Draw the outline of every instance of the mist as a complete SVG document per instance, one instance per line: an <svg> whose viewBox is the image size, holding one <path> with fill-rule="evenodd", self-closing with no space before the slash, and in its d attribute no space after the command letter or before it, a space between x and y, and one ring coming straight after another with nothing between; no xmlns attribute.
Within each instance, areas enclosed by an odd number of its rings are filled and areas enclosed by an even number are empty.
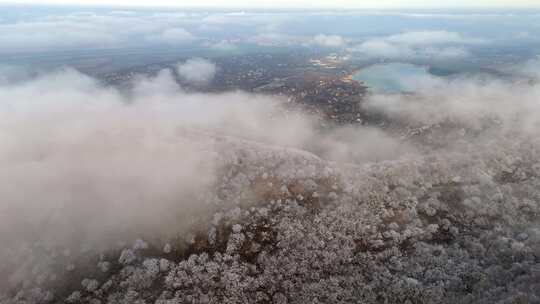
<svg viewBox="0 0 540 304"><path fill-rule="evenodd" d="M183 63L178 65L177 70L179 76L183 79L189 83L196 85L207 85L211 82L214 77L216 73L216 66L211 62L207 60L199 58L192 58Z"/></svg>
<svg viewBox="0 0 540 304"><path fill-rule="evenodd" d="M534 132L538 128L539 118L538 112L540 92L537 85L524 82L510 82L491 77L471 76L464 76L448 79L428 75L416 77L408 77L399 81L416 93L411 95L386 95L382 94L373 96L362 106L367 110L382 113L392 119L399 120L418 125L429 125L441 123L450 120L468 129L479 129L485 119L493 119L506 129L522 133Z"/></svg>
<svg viewBox="0 0 540 304"><path fill-rule="evenodd" d="M67 69L40 75L32 79L2 84L0 100L0 162L3 168L0 178L1 188L1 242L38 239L53 243L88 241L105 247L105 239L132 231L143 232L178 231L183 224L177 219L188 218L205 210L198 197L208 192L215 183L223 162L219 157L224 153L215 140L228 137L287 148L307 150L333 161L362 163L374 159L393 159L405 151L414 151L390 135L372 128L345 127L323 133L317 132L317 118L283 106L285 101L279 98L238 92L215 94L187 93L177 85L171 72L166 69L153 78L138 77L129 93L101 86L97 81L74 70Z"/></svg>

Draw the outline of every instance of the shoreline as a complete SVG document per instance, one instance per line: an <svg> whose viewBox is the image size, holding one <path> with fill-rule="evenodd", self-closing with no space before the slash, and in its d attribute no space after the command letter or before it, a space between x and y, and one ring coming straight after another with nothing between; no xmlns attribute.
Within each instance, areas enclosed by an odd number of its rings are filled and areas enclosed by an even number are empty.
<svg viewBox="0 0 540 304"><path fill-rule="evenodd" d="M362 84L362 82L358 81L353 78L355 74L356 74L362 70L360 69L356 69L347 75L342 77L341 79L344 81L351 82L355 82L359 84Z"/></svg>

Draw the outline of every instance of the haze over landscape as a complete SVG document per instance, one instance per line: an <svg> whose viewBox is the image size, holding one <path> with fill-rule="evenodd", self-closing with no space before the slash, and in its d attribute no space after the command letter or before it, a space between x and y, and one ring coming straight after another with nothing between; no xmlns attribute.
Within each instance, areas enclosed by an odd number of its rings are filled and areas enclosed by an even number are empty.
<svg viewBox="0 0 540 304"><path fill-rule="evenodd" d="M410 303L540 303L540 10L537 1L279 1L254 3L245 1L0 1L0 244L0 303Z"/></svg>

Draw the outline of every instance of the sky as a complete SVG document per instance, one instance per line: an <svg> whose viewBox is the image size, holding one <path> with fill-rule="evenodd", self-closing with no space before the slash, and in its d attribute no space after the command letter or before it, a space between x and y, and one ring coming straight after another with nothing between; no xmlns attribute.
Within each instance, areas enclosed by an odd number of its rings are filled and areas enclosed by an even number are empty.
<svg viewBox="0 0 540 304"><path fill-rule="evenodd" d="M154 6L193 7L217 7L224 8L228 7L245 8L356 8L457 8L461 7L466 8L499 8L508 7L515 8L540 7L540 1L536 0L424 0L268 0L264 1L242 0L143 0L0 0L0 4L58 4L81 5L103 5L126 6L143 6L150 7Z"/></svg>

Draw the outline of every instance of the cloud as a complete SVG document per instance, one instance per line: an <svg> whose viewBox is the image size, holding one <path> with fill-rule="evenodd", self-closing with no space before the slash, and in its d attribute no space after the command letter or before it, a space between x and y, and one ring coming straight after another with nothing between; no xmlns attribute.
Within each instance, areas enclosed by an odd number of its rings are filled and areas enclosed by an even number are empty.
<svg viewBox="0 0 540 304"><path fill-rule="evenodd" d="M30 18L23 18L0 24L0 42L2 46L0 52L4 53L20 51L31 52L46 50L56 50L86 48L143 46L149 43L181 43L194 40L194 36L186 27L195 23L201 18L183 14L153 14L145 13L121 14L111 10L111 12L71 13L66 14L58 13Z"/></svg>
<svg viewBox="0 0 540 304"><path fill-rule="evenodd" d="M210 83L214 77L217 69L214 63L204 59L198 58L192 58L183 63L179 64L177 67L177 72L180 77L184 80L192 84L199 85L206 85Z"/></svg>
<svg viewBox="0 0 540 304"><path fill-rule="evenodd" d="M72 10L52 10L42 11L36 10L28 14L14 14L0 24L0 53L13 53L86 48L145 47L155 43L180 45L187 42L199 44L224 40L232 40L240 42L252 42L266 46L301 45L316 45L328 47L345 47L344 43L368 35L375 37L381 33L393 33L402 29L409 29L412 31L381 38L385 42L401 46L406 45L417 48L428 45L441 47L451 43L455 47L469 45L476 45L489 42L477 37L470 37L456 32L465 30L470 22L466 19L458 19L441 24L428 20L421 24L415 20L402 17L412 12L338 12L334 11L290 12L228 12L132 10L134 11L100 10L85 7L84 11ZM522 33L520 40L534 42L538 40L536 30L527 25L535 24L533 14L516 14L503 17L513 24L512 28L499 31L491 31L490 28L496 28L497 22L495 18L481 18L482 25L476 30L477 35L489 37L490 41L510 43L515 39L516 33ZM367 27L357 28L348 25L352 17L361 24L379 16L396 20L374 28ZM427 31L422 28L433 28L438 25L442 30ZM320 35L331 28L335 35ZM444 14L433 13L434 18L445 18Z"/></svg>
<svg viewBox="0 0 540 304"><path fill-rule="evenodd" d="M379 38L373 38L353 47L349 48L350 52L373 58L402 59L429 59L442 60L459 59L467 57L471 55L464 45L487 43L481 39L464 37L457 33L442 31L422 31L420 32L410 32Z"/></svg>
<svg viewBox="0 0 540 304"><path fill-rule="evenodd" d="M328 47L334 47L332 48L342 47L346 45L346 40L342 37L338 35L329 35L319 34L313 38L313 43L321 46Z"/></svg>
<svg viewBox="0 0 540 304"><path fill-rule="evenodd" d="M199 23L216 26L228 26L233 25L240 26L263 27L270 29L277 30L282 23L295 18L291 14L275 13L235 12L230 12L228 13L213 13L203 17Z"/></svg>
<svg viewBox="0 0 540 304"><path fill-rule="evenodd" d="M0 174L0 240L4 246L13 241L37 238L49 242L62 243L77 239L76 246L88 242L107 247L107 240L136 231L139 236L154 232L177 232L192 214L204 211L208 206L197 204L197 197L208 192L217 177L217 171L235 146L242 146L244 141L270 145L276 150L299 149L317 152L321 157L362 162L374 158L392 158L402 154L403 144L381 131L365 128L344 128L323 135L317 131L315 118L302 112L287 109L282 99L239 92L217 94L187 93L177 86L171 72L166 70L151 78L143 77L136 78L129 93L101 86L96 80L72 70L65 70L0 84L0 164L3 169ZM212 70L213 64L195 58L183 66L189 75L198 81L207 80L207 75L191 75L204 69ZM364 138L373 138L369 143Z"/></svg>
<svg viewBox="0 0 540 304"><path fill-rule="evenodd" d="M209 41L217 41L229 39L248 40L260 33L279 32L281 24L293 18L292 14L278 13L248 13L242 12L234 13L224 12L218 13L198 12L120 11L92 10L86 11L75 11L65 12L52 10L46 13L38 12L32 16L21 15L0 24L0 53L10 53L87 48L132 47L147 46L153 44L165 44L176 45ZM200 35L201 31L207 35ZM231 47L223 45L220 47Z"/></svg>
<svg viewBox="0 0 540 304"><path fill-rule="evenodd" d="M157 35L153 35L148 37L148 41L153 42L169 44L179 44L188 43L193 41L197 38L195 36L183 28L171 28L165 30Z"/></svg>
<svg viewBox="0 0 540 304"><path fill-rule="evenodd" d="M512 67L508 69L509 72L520 75L530 78L537 80L535 81L540 81L540 56L537 56L537 58L530 59L523 63Z"/></svg>
<svg viewBox="0 0 540 304"><path fill-rule="evenodd" d="M501 18L510 19L516 17L516 14L510 13L475 12L465 13L460 13L436 12L422 13L424 12L401 12L397 11L393 12L387 11L378 11L365 13L369 15L392 16L411 18L418 19L458 20L478 20L482 19L501 20ZM528 17L535 16L534 13L525 13L521 12L520 15Z"/></svg>
<svg viewBox="0 0 540 304"><path fill-rule="evenodd" d="M119 42L119 38L110 31L98 25L79 24L68 21L59 21L55 22L26 22L14 24L0 24L0 45L2 45L0 52L19 50L27 51L30 50L57 49L79 47L102 47L114 45Z"/></svg>
<svg viewBox="0 0 540 304"><path fill-rule="evenodd" d="M460 34L455 32L441 31L419 31L415 32L407 32L396 35L392 35L383 39L389 43L411 45L415 46L424 45L454 44L470 44L485 43L485 41L481 39L475 38L465 37Z"/></svg>
<svg viewBox="0 0 540 304"><path fill-rule="evenodd" d="M349 49L349 51L372 57L393 58L408 57L412 57L415 53L412 49L406 46L401 46L389 43L385 41L379 40L370 40Z"/></svg>
<svg viewBox="0 0 540 304"><path fill-rule="evenodd" d="M220 41L209 45L210 47L210 48L221 51L230 51L237 50L238 48L238 46L234 43L230 42L226 40L222 40Z"/></svg>
<svg viewBox="0 0 540 304"><path fill-rule="evenodd" d="M505 81L489 77L467 76L449 79L430 75L414 76L408 75L398 80L416 92L412 95L395 95L377 94L370 97L363 106L367 111L374 111L386 115L393 121L405 121L410 124L423 125L430 125L450 122L470 129L481 129L487 119L496 123L502 130L510 130L516 134L529 135L540 127L540 105L538 101L540 96L540 86L528 83Z"/></svg>
<svg viewBox="0 0 540 304"><path fill-rule="evenodd" d="M177 85L169 72L164 71L155 78L141 78L135 81L131 98L113 89L103 88L97 81L72 70L68 70L40 76L28 81L0 85L0 163L4 169L0 175L0 211L0 239L5 245L14 238L25 239L34 237L31 231L37 227L40 232L38 236L41 240L65 242L75 236L82 242L95 240L104 241L108 233L121 234L129 227L145 230L168 229L175 230L181 218L205 208L191 203L213 180L217 158L211 136L200 136L190 130L208 131L255 138L261 137L283 143L288 142L286 128L301 128L302 122L274 124L264 117L278 101L272 98L233 93L216 95L186 94ZM52 223L42 227L40 223Z"/></svg>

